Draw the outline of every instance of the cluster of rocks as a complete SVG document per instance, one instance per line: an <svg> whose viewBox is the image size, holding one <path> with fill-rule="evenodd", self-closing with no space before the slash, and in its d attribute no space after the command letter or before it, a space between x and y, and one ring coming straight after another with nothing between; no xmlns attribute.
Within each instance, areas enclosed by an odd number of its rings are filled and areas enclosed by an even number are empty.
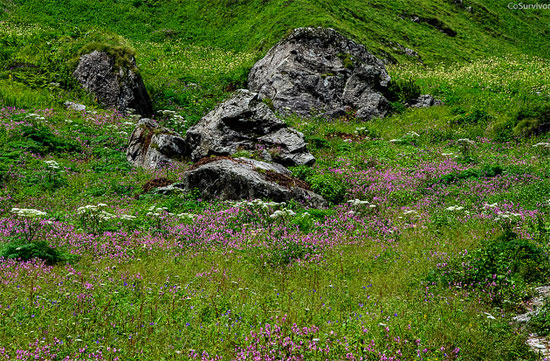
<svg viewBox="0 0 550 361"><path fill-rule="evenodd" d="M284 166L312 165L316 160L307 149L303 134L287 126L256 94L246 90L240 90L235 93L233 97L219 105L188 130L185 138L147 118L141 119L130 138L126 158L135 165L150 168L159 168L176 160L191 160L197 163L184 173L184 181L158 190L161 194L178 190L189 191L198 189L205 200L214 198L230 200L265 198L280 202L295 199L310 206L318 207L325 204L323 198L307 189L307 186L292 178L290 171ZM264 161L240 157L235 159L228 157L243 151L258 154Z"/></svg>
<svg viewBox="0 0 550 361"><path fill-rule="evenodd" d="M127 153L128 160L136 166L158 168L177 160L198 162L184 174L184 183L172 185L159 191L168 192L177 189L190 190L199 188L204 198L217 198L234 200L246 198L268 198L278 201L298 200L313 206L324 205L324 200L291 177L286 166L311 165L316 161L307 148L303 134L287 126L277 115L299 114L306 117L319 115L328 118L353 115L362 120L385 116L389 110L389 103L385 96L390 79L382 61L371 54L362 46L331 29L319 28L299 28L271 49L266 56L254 65L248 77L248 90L239 90L228 100L218 106L187 131L185 138L172 130L164 128L148 118L141 119L130 138ZM144 116L152 114L151 102L132 58L130 66L123 68L106 52L94 51L81 57L74 74L84 88L93 93L102 104L125 112L131 109ZM426 95L408 105L415 107L435 105L436 100ZM248 158L228 158L237 154L255 154L261 161Z"/></svg>

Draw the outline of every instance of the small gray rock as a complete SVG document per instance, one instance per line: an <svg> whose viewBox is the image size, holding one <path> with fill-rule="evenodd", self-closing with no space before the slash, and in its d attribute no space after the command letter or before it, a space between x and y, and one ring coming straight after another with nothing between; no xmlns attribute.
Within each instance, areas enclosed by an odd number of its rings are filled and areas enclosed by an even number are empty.
<svg viewBox="0 0 550 361"><path fill-rule="evenodd" d="M64 104L67 109L70 109L75 111L80 112L86 111L86 106L82 104L66 101Z"/></svg>
<svg viewBox="0 0 550 361"><path fill-rule="evenodd" d="M176 133L165 128L160 127L157 123L147 118L142 118L139 122L130 137L127 152L127 157L128 161L137 166L153 169L162 167L170 163L174 160L180 159L185 153L186 145L184 139Z"/></svg>
<svg viewBox="0 0 550 361"><path fill-rule="evenodd" d="M444 104L439 100L428 94L423 94L425 95L420 95L419 97L408 102L407 106L414 108L419 108L435 106L436 106Z"/></svg>

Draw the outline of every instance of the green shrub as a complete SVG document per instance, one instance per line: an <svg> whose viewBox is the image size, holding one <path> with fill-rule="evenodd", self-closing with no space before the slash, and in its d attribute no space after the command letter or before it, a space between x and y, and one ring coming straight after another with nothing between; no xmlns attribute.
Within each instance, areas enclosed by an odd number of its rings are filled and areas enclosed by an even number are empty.
<svg viewBox="0 0 550 361"><path fill-rule="evenodd" d="M448 185L463 180L471 179L490 178L503 174L505 170L502 166L498 165L490 165L492 166L487 166L477 169L469 169L454 173L450 173L443 176L431 182L430 186L437 184L441 184Z"/></svg>
<svg viewBox="0 0 550 361"><path fill-rule="evenodd" d="M346 185L340 178L333 175L327 174L317 174L307 178L306 181L310 184L313 191L319 194L324 197L327 201L333 204L337 204L343 202L345 198L347 191Z"/></svg>
<svg viewBox="0 0 550 361"><path fill-rule="evenodd" d="M519 238L513 231L510 224L506 224L503 233L494 239L488 241L479 248L452 262L449 266L432 273L427 279L434 281L439 281L445 284L454 285L464 288L472 288L481 290L489 296L491 302L498 305L502 305L506 299L513 303L518 302L526 296L526 283L545 281L550 274L550 260L547 247L531 241Z"/></svg>
<svg viewBox="0 0 550 361"><path fill-rule="evenodd" d="M0 258L9 259L17 259L23 261L28 261L32 259L37 258L45 261L46 264L51 265L64 262L71 262L76 260L75 256L66 253L58 249L50 247L46 241L31 242L27 243L13 241L7 244L0 251Z"/></svg>
<svg viewBox="0 0 550 361"><path fill-rule="evenodd" d="M543 105L538 105L530 107L523 107L518 113L516 117L517 123L513 130L514 135L519 135L528 136L542 134L550 131L550 104Z"/></svg>
<svg viewBox="0 0 550 361"><path fill-rule="evenodd" d="M308 166L302 165L300 166L290 167L289 169L291 170L293 178L294 177L300 179L306 182L308 178L311 177L316 174L314 169Z"/></svg>
<svg viewBox="0 0 550 361"><path fill-rule="evenodd" d="M540 336L546 336L550 335L550 303L548 299L547 299L542 307L536 313L532 318L529 323L532 329Z"/></svg>
<svg viewBox="0 0 550 361"><path fill-rule="evenodd" d="M70 152L79 152L81 149L80 145L74 141L57 137L48 128L41 126L24 126L22 129L22 134L25 139L26 137L27 142L18 144L12 144L12 148L22 147L25 149L41 154L45 154L49 152L61 153Z"/></svg>
<svg viewBox="0 0 550 361"><path fill-rule="evenodd" d="M392 80L389 85L387 89L386 94L387 99L391 102L398 102L403 104L409 102L409 101L419 97L421 94L421 89L419 85L412 79L400 79L396 80Z"/></svg>
<svg viewBox="0 0 550 361"><path fill-rule="evenodd" d="M471 125L486 124L490 122L493 118L492 116L485 111L477 109L468 113L463 113L454 118L451 122L454 125ZM454 112L458 112L459 110L455 108Z"/></svg>
<svg viewBox="0 0 550 361"><path fill-rule="evenodd" d="M305 166L290 167L293 176L310 184L312 190L321 195L328 201L333 204L340 203L345 200L345 196L347 191L347 186L338 176L330 174L320 174L313 168Z"/></svg>
<svg viewBox="0 0 550 361"><path fill-rule="evenodd" d="M313 151L320 150L329 147L329 142L325 139L321 137L317 136L307 136L306 139L309 148Z"/></svg>
<svg viewBox="0 0 550 361"><path fill-rule="evenodd" d="M90 53L94 51L98 51L106 53L114 59L115 70L120 67L124 68L128 68L133 71L138 71L135 67L134 59L136 54L134 49L130 47L127 41L119 35L102 35L100 40L93 41L83 46L78 52L78 57ZM78 58L72 59L72 67L77 65Z"/></svg>

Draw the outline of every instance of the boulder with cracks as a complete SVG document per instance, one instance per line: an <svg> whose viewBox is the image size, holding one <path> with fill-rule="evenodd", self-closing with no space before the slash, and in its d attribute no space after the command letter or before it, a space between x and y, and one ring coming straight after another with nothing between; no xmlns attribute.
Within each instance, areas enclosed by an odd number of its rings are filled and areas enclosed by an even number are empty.
<svg viewBox="0 0 550 361"><path fill-rule="evenodd" d="M302 116L320 115L333 118L352 113L362 120L385 116L389 110L389 104L384 95L390 79L382 61L371 54L361 45L349 39L332 29L322 28L297 28L291 35L274 46L265 57L256 63L249 74L248 83L249 88L271 103L276 111L285 114L295 113Z"/></svg>
<svg viewBox="0 0 550 361"><path fill-rule="evenodd" d="M131 109L135 110L136 114L147 116L152 113L152 104L141 77L136 67L135 59L131 59L130 63L125 65L117 64L115 57L110 55L105 52L95 50L88 54L82 55L79 60L77 67L73 74L85 89L94 95L103 106L114 108L124 113Z"/></svg>
<svg viewBox="0 0 550 361"><path fill-rule="evenodd" d="M252 151L261 151L265 158L286 166L305 165L310 165L314 163L315 159L307 149L303 134L289 127L275 115L268 105L255 93L245 90L239 90L228 100L218 106L208 114L196 125L187 130L186 140L190 158L194 161L213 155L232 155L241 150Z"/></svg>
<svg viewBox="0 0 550 361"><path fill-rule="evenodd" d="M326 206L326 201L319 195L309 190L307 184L290 176L288 170L272 164L245 158L229 159L213 158L215 159L206 159L194 166L184 174L184 181L159 190L160 193L169 193L181 188L184 192L190 192L196 189L200 192L200 196L205 199L233 200L252 199L268 199L278 202L287 202L291 200L295 200L307 206L318 208Z"/></svg>
<svg viewBox="0 0 550 361"><path fill-rule="evenodd" d="M152 169L159 168L168 165L174 160L180 160L185 153L186 144L184 139L176 133L160 126L152 120L147 118L142 118L139 122L131 135L126 153L128 161L134 165Z"/></svg>

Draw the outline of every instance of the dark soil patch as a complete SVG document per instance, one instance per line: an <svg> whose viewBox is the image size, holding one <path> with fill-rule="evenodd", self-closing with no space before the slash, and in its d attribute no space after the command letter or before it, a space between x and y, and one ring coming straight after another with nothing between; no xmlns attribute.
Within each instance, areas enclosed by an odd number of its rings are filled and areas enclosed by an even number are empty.
<svg viewBox="0 0 550 361"><path fill-rule="evenodd" d="M150 180L143 185L143 192L144 194L149 192L153 189L161 187L164 187L173 184L174 182L166 178L157 178Z"/></svg>
<svg viewBox="0 0 550 361"><path fill-rule="evenodd" d="M359 141L364 140L368 138L368 136L364 136L360 135L346 133L340 132L335 132L327 134L327 138L330 139L337 139L335 138L346 140Z"/></svg>
<svg viewBox="0 0 550 361"><path fill-rule="evenodd" d="M265 180L276 183L286 188L291 189L297 187L302 188L307 190L311 190L310 185L304 181L297 178L279 173L269 170L265 172Z"/></svg>

